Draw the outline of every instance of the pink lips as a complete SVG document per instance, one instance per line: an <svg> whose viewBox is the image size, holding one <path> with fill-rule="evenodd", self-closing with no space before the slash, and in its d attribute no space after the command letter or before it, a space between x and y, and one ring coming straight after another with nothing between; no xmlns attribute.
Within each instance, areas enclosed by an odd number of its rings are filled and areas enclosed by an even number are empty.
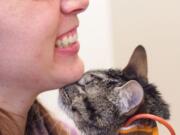
<svg viewBox="0 0 180 135"><path fill-rule="evenodd" d="M68 47L64 48L55 48L56 53L60 54L61 56L61 54L64 55L74 55L78 53L80 48L79 42L78 41L74 43Z"/></svg>
<svg viewBox="0 0 180 135"><path fill-rule="evenodd" d="M61 55L75 55L79 52L80 46L79 42L77 41L68 47L63 48L59 47L56 47L55 49L55 53ZM59 36L57 39L61 39L65 36L71 33L76 33L77 31L77 27L74 28L67 32Z"/></svg>

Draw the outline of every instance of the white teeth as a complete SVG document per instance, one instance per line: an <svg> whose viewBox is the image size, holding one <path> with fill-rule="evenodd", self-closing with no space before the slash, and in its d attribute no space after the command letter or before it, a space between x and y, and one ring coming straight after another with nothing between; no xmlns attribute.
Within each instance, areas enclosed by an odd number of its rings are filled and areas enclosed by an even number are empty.
<svg viewBox="0 0 180 135"><path fill-rule="evenodd" d="M65 48L69 43L69 39L66 37L64 37L61 43Z"/></svg>
<svg viewBox="0 0 180 135"><path fill-rule="evenodd" d="M74 41L73 36L69 36L69 43L75 42Z"/></svg>
<svg viewBox="0 0 180 135"><path fill-rule="evenodd" d="M58 39L56 42L56 46L59 47L63 47L64 48L69 46L73 44L72 43L76 42L77 40L77 33L75 34L70 36L66 36L62 39Z"/></svg>

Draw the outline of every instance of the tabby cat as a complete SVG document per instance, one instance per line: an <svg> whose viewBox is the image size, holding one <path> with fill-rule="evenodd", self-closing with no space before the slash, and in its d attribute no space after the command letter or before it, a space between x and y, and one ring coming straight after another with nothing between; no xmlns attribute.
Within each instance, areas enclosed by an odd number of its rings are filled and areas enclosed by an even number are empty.
<svg viewBox="0 0 180 135"><path fill-rule="evenodd" d="M115 135L118 133L116 131L126 122L128 118L136 114L143 113L148 113L152 114L168 119L170 115L168 106L166 102L162 99L161 94L157 91L156 87L148 82L147 73L147 59L146 52L143 46L139 45L134 51L127 66L122 70L118 69L96 70L89 71L85 73L81 79L77 82L60 89L59 102L61 105L74 121L77 126L83 134L88 135ZM140 123L149 124L154 125L155 123L150 120L139 120Z"/></svg>

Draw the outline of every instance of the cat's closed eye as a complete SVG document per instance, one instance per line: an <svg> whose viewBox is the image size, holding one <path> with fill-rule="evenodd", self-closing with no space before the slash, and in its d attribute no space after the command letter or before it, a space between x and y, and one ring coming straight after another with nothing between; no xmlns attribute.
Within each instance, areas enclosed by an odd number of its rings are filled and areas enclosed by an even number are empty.
<svg viewBox="0 0 180 135"><path fill-rule="evenodd" d="M116 84L120 83L118 80L114 79L105 79L104 81L103 79L104 86L105 84L107 88L114 86L116 86Z"/></svg>

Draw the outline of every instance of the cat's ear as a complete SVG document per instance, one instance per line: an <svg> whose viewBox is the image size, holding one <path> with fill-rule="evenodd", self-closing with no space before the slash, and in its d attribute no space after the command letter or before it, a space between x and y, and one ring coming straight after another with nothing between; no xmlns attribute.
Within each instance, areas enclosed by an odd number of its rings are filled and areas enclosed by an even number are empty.
<svg viewBox="0 0 180 135"><path fill-rule="evenodd" d="M136 76L141 78L145 81L149 80L147 78L148 71L147 58L146 52L143 46L139 45L140 46L137 46L132 55L127 66L124 68L123 73L124 74L127 76L131 76L130 77L134 75L136 75Z"/></svg>
<svg viewBox="0 0 180 135"><path fill-rule="evenodd" d="M131 80L127 82L127 83L120 87L115 87L111 92L111 93L108 98L115 106L119 109L120 115L132 115L130 114L135 112L133 111L136 111L141 103L142 103L144 96L144 92L142 87L138 82L134 80Z"/></svg>

